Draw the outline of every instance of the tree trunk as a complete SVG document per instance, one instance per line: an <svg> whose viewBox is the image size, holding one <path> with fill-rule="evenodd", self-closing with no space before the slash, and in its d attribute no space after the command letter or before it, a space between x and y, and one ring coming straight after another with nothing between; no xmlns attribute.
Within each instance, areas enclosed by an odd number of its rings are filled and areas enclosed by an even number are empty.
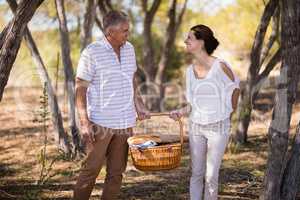
<svg viewBox="0 0 300 200"><path fill-rule="evenodd" d="M155 76L157 67L155 61L155 55L153 45L152 33L151 29L154 17L161 3L161 0L154 0L149 10L148 8L148 4L147 0L142 0L142 9L145 15L144 17L143 28L143 36L144 40L143 45L143 55L144 69L146 80L147 86L146 90L147 98L145 99L145 103L150 110L153 111L159 111L159 107L157 106L157 102L159 98L160 90L159 86L155 85ZM151 86L150 88L148 87Z"/></svg>
<svg viewBox="0 0 300 200"><path fill-rule="evenodd" d="M291 152L291 156L287 164L287 166L283 175L283 179L281 189L281 199L288 200L295 200L295 198L299 189L300 183L300 132L300 122L299 122L297 127L296 134L292 148Z"/></svg>
<svg viewBox="0 0 300 200"><path fill-rule="evenodd" d="M251 118L252 107L250 93L251 90L247 88L247 87L251 87L251 85L248 85L246 88L242 90L239 101L237 111L237 116L238 122L236 131L233 139L236 144L245 144L247 141L247 133Z"/></svg>
<svg viewBox="0 0 300 200"><path fill-rule="evenodd" d="M54 129L55 134L54 136L57 146L58 144L59 149L62 149L68 155L71 151L71 145L69 144L68 137L64 130L62 116L58 105L57 98L52 86L50 77L49 76L43 61L38 50L36 45L29 30L26 25L24 38L32 56L36 64L37 70L42 84L47 82L47 86L46 88L48 96L48 103L50 107L52 116L52 121ZM10 7L14 14L16 11L18 6L16 1L14 0L7 0L8 3Z"/></svg>
<svg viewBox="0 0 300 200"><path fill-rule="evenodd" d="M263 64L269 53L274 43L278 38L280 25L280 7L278 6L275 11L274 16L273 14L272 27L272 31L267 44L265 47L265 48L262 49L260 61L261 65Z"/></svg>
<svg viewBox="0 0 300 200"><path fill-rule="evenodd" d="M257 29L255 37L250 56L250 60L251 64L250 64L247 76L246 85L242 92L240 100L238 106L238 111L237 116L238 122L237 129L234 134L234 141L237 143L242 144L246 143L247 139L247 133L251 117L252 108L253 104L255 98L253 98L253 93L258 93L257 86L257 77L259 76L259 72L262 65L261 58L264 59L264 57L260 54L266 54L265 50L262 52L263 43L267 29L269 25L270 20L279 4L279 0L270 0L266 6L262 15L260 23ZM268 46L272 46L273 42Z"/></svg>
<svg viewBox="0 0 300 200"><path fill-rule="evenodd" d="M97 6L101 14L101 16L98 16L96 11L95 17L95 21L97 25L100 30L100 31L104 33L102 22L103 16L105 16L109 11L113 10L113 6L112 5L111 0L99 0Z"/></svg>
<svg viewBox="0 0 300 200"><path fill-rule="evenodd" d="M292 191L286 188L291 186L285 184L293 183L289 181L291 176L296 176L292 170L297 162L292 158L289 162L289 167L285 170L286 166L286 155L288 147L289 130L292 111L292 107L295 102L300 73L300 54L299 56L300 48L300 31L299 26L300 10L300 4L299 0L294 1L288 0L282 0L281 38L282 40L282 64L280 74L280 82L277 87L275 106L273 111L272 120L268 133L269 143L269 151L264 183L264 191L263 195L265 200L276 200L281 198L280 189L283 188L283 192L287 192L292 195ZM286 174L285 179L281 180L284 172ZM294 156L298 153L295 151Z"/></svg>
<svg viewBox="0 0 300 200"><path fill-rule="evenodd" d="M152 4L150 9L148 9L147 1L143 0L142 3L142 7L145 14L144 21L144 26L143 35L144 39L143 48L143 52L144 68L146 73L147 81L155 83L154 82L156 71L155 56L153 46L152 33L151 28L153 21L155 15L160 5L161 1L162 0L154 0Z"/></svg>
<svg viewBox="0 0 300 200"><path fill-rule="evenodd" d="M44 0L23 0L18 8L14 17L10 23L9 29L4 37L4 41L1 48L0 57L0 103L3 96L4 89L7 83L12 67L17 55L21 42L24 32L26 26L33 16L36 10Z"/></svg>
<svg viewBox="0 0 300 200"><path fill-rule="evenodd" d="M162 84L166 82L165 74L165 70L170 62L170 57L171 51L174 47L177 32L181 24L184 13L186 9L187 1L187 0L184 1L184 3L183 7L179 13L178 15L177 12L177 1L173 0L170 7L168 15L169 19L168 28L167 26L166 35L166 39L164 43L162 51L162 55L159 62L155 77L155 83L159 88L160 93L156 103L155 102L155 107L160 111L164 111L161 105L162 105L165 95L165 88Z"/></svg>
<svg viewBox="0 0 300 200"><path fill-rule="evenodd" d="M97 15L95 18L95 22L102 33L104 33L104 31L102 23Z"/></svg>
<svg viewBox="0 0 300 200"><path fill-rule="evenodd" d="M99 0L97 5L98 5L99 10L103 17L105 15L110 11L113 10L113 6L112 5L111 0Z"/></svg>
<svg viewBox="0 0 300 200"><path fill-rule="evenodd" d="M162 54L162 55L159 62L158 67L155 78L155 83L159 85L164 81L164 72L170 61L170 58L171 50L174 46L176 37L176 35L181 24L183 16L185 12L187 3L187 0L184 1L184 3L183 7L177 17L177 1L173 0L168 14L169 18L169 23L166 32L166 40L163 47Z"/></svg>
<svg viewBox="0 0 300 200"><path fill-rule="evenodd" d="M146 81L156 88L155 90L147 89L147 96L154 96L157 98L148 99L146 103L148 105L150 105L150 109L152 110L161 111L161 103L164 97L164 89L163 84L165 80L164 74L170 60L170 56L171 50L174 46L176 34L182 21L182 18L186 9L187 0L184 1L183 7L177 15L177 0L172 0L168 14L169 19L169 23L166 32L166 39L164 43L161 56L157 67L155 61L155 55L153 45L152 35L151 28L153 21L155 15L161 2L160 0L154 0L150 9L148 9L147 1L143 0L142 3L143 12L145 13L143 34L144 40L143 49L144 53L143 55L144 67L146 74ZM152 91L157 91L157 93L155 92Z"/></svg>
<svg viewBox="0 0 300 200"><path fill-rule="evenodd" d="M237 111L238 115L238 125L235 133L234 142L238 144L245 144L247 141L247 135L248 129L251 119L252 108L253 102L255 102L259 93L260 89L264 83L272 69L280 62L281 58L281 49L280 47L270 60L265 68L261 74L257 75L255 82L255 84L247 84L244 90L242 90Z"/></svg>
<svg viewBox="0 0 300 200"><path fill-rule="evenodd" d="M0 49L1 49L3 44L5 40L4 41L5 38L11 23L9 23L9 24L5 26L0 35Z"/></svg>
<svg viewBox="0 0 300 200"><path fill-rule="evenodd" d="M59 21L59 26L61 41L61 47L62 61L64 68L65 81L65 85L67 90L68 102L69 124L70 129L71 131L73 144L75 145L75 154L77 151L82 152L84 152L83 151L80 144L80 139L79 132L78 128L76 124L75 99L75 94L74 92L75 88L75 84L73 68L71 59L70 54L70 45L69 36L66 18L65 14L64 1L65 0L56 0L55 2L57 14Z"/></svg>
<svg viewBox="0 0 300 200"><path fill-rule="evenodd" d="M83 26L81 30L81 52L92 40L92 30L95 19L96 14L96 10L97 0L86 0L86 7L85 11L84 18Z"/></svg>

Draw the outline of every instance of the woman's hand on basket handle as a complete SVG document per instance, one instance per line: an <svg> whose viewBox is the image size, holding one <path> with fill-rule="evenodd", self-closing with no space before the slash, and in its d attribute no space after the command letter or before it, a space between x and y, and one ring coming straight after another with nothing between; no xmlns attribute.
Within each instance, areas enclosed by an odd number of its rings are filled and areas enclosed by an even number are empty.
<svg viewBox="0 0 300 200"><path fill-rule="evenodd" d="M184 107L180 108L181 109L174 110L169 113L169 117L175 120L179 120L180 118L184 116L188 116L190 113L192 109L192 108L191 104L187 103Z"/></svg>

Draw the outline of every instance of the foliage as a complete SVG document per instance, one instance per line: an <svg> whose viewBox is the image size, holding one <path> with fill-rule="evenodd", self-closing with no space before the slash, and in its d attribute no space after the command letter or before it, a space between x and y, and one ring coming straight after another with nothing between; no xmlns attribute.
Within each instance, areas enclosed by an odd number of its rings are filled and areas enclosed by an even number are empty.
<svg viewBox="0 0 300 200"><path fill-rule="evenodd" d="M38 161L40 164L41 169L39 179L37 183L39 185L43 185L47 180L50 169L51 170L53 162L52 161L50 165L47 169L48 162L47 164L47 160L46 153L48 140L47 135L47 131L48 125L47 123L49 119L48 102L48 96L46 90L47 84L45 81L43 90L43 94L44 95L40 96L40 111L39 116L40 114L40 119L37 121L42 125L43 129L42 131L43 141L43 146L38 156Z"/></svg>
<svg viewBox="0 0 300 200"><path fill-rule="evenodd" d="M213 15L209 15L209 13L196 13L189 9L185 16L182 28L183 29L182 33L187 32L191 26L198 24L203 24L207 25L212 28L221 45L226 49L233 51L237 56L241 55L242 56L248 55L250 51L257 26L264 7L263 1L257 0L253 1L241 0L237 0L235 4L229 5L223 8L217 12Z"/></svg>
<svg viewBox="0 0 300 200"><path fill-rule="evenodd" d="M32 32L33 37L41 54L41 56L44 62L51 79L54 80L54 77L56 77L56 69L58 61L58 54L60 54L60 42L58 30L54 29L55 30L37 31ZM19 70L24 70L32 72L34 74L36 71L36 66L24 41L23 41L15 63L15 67ZM73 67L76 67L77 65L80 54L80 42L78 33L75 30L70 32L71 58L73 63ZM62 63L59 60L58 80L62 80L64 76ZM40 82L37 78L31 81L33 81ZM22 69L18 69L21 67L22 65ZM11 75L14 76L14 74Z"/></svg>
<svg viewBox="0 0 300 200"><path fill-rule="evenodd" d="M218 26L219 28L219 35L227 46L236 51L243 52L249 52L251 48L253 37L254 39L256 29L260 20L261 15L264 8L264 5L262 1L254 1L238 0L236 5L229 6L221 11L215 16L218 20L218 24L211 22L215 27Z"/></svg>
<svg viewBox="0 0 300 200"><path fill-rule="evenodd" d="M82 10L83 6L82 4L83 2L71 0L65 0L65 7L67 16L69 19L79 17L77 16L82 16L83 14ZM39 13L41 13L51 19L56 20L56 10L54 1L49 1L51 2L43 3L39 9Z"/></svg>
<svg viewBox="0 0 300 200"><path fill-rule="evenodd" d="M184 40L189 29L193 25L201 23L209 25L214 31L221 44L221 48L234 53L238 58L248 56L260 16L264 7L263 1L257 0L253 1L237 0L236 3L227 6L213 14L203 12L203 9L196 10L192 8L187 9L180 29L176 39L176 47L172 52L172 63L169 64L166 70L168 80L180 78L180 72L178 69L182 66L186 65L185 54L183 54ZM59 35L56 17L55 7L53 2L43 3L38 11L44 18L48 18L54 22L47 30L37 30L33 31L33 36L40 50L43 59L51 77L54 76L57 63L57 55L60 51L59 42ZM74 66L76 69L80 53L80 46L79 33L74 22L78 18L82 18L82 12L83 5L81 1L66 0L66 13L68 20L68 25L70 33L71 55ZM154 23L152 26L154 36L155 60L157 64L161 54L162 44L164 39L165 28L168 22L167 13L170 2L163 1L158 10L157 14L154 18ZM143 50L142 47L143 40L141 34L138 30L142 28L142 23L141 6L139 1L129 1L131 7L126 7L124 2L117 6L130 10L133 14L135 24L132 25L134 30L130 40L135 46L138 64L143 66L142 59ZM30 70L34 71L35 67L29 52L23 44L16 60L16 65L23 65L22 69ZM60 73L59 78L63 78L62 67L60 65ZM5 11L7 7L3 5L0 8ZM178 10L183 2L179 2Z"/></svg>

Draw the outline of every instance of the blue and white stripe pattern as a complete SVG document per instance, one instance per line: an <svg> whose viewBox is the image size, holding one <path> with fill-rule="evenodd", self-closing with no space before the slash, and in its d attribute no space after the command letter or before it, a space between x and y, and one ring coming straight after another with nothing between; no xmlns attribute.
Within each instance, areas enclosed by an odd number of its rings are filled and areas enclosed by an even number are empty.
<svg viewBox="0 0 300 200"><path fill-rule="evenodd" d="M136 120L136 112L133 99L133 78L134 74L137 69L135 53L133 47L128 41L120 48L120 62L112 47L105 37L102 40L94 42L86 47L82 53L78 64L77 73L78 78L88 81L89 85L87 91L87 109L89 120L101 126L114 129L123 129L135 126Z"/></svg>

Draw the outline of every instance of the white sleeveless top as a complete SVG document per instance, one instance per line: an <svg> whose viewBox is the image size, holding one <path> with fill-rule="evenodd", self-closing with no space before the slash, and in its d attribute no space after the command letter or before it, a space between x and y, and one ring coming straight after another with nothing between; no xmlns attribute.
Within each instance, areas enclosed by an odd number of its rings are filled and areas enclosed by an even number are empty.
<svg viewBox="0 0 300 200"><path fill-rule="evenodd" d="M226 75L221 66L220 63L221 62L227 65L231 70L231 67L224 61L216 58L212 66L207 74L205 78L196 78L192 64L187 68L186 75L186 95L187 101L192 105L192 111L189 117L192 122L200 124L206 124L213 123L229 118L232 111L233 111L231 102L233 90L236 88L239 88L239 79L234 73L234 82Z"/></svg>

